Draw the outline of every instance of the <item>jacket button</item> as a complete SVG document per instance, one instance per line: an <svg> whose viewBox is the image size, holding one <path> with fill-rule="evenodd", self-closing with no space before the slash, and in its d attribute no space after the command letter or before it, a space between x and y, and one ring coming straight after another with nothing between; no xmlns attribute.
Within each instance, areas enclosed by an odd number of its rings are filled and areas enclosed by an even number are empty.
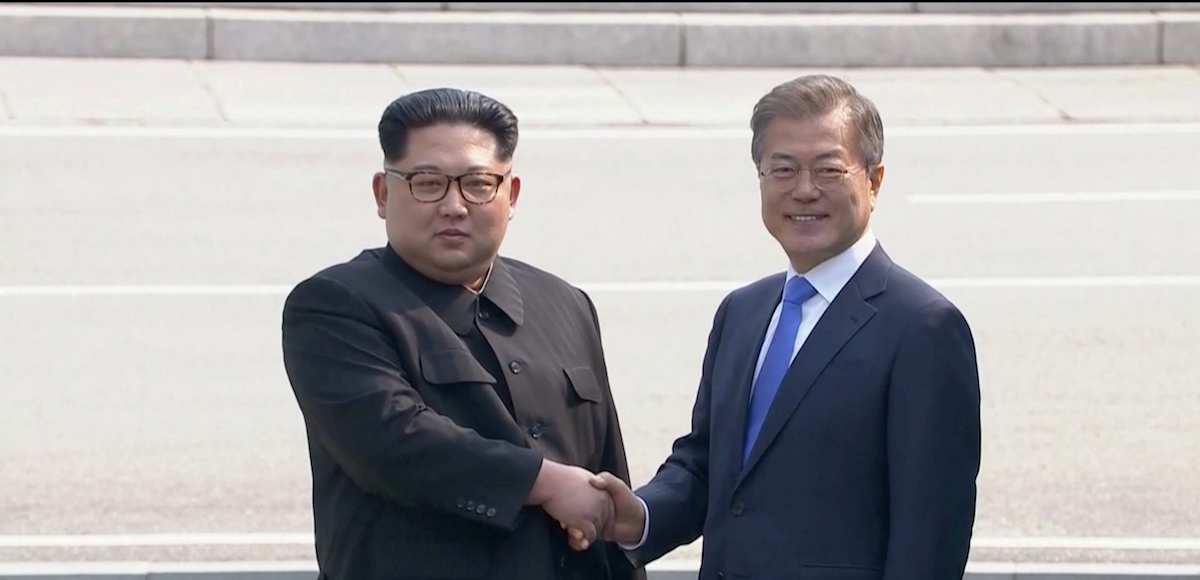
<svg viewBox="0 0 1200 580"><path fill-rule="evenodd" d="M538 423L530 428L530 435L535 439L540 439L545 432L545 428L542 424Z"/></svg>
<svg viewBox="0 0 1200 580"><path fill-rule="evenodd" d="M486 516L490 518L495 517L496 513L497 513L495 508L488 508L486 512Z"/></svg>
<svg viewBox="0 0 1200 580"><path fill-rule="evenodd" d="M519 374L521 372L522 366L521 362L517 360L512 360L509 365L510 370L515 374Z"/></svg>
<svg viewBox="0 0 1200 580"><path fill-rule="evenodd" d="M732 515L739 516L743 514L745 510L745 506L743 502L739 501L735 501L732 506Z"/></svg>
<svg viewBox="0 0 1200 580"><path fill-rule="evenodd" d="M475 508L476 503L473 501L468 501L466 505L466 509L469 510L474 510Z"/></svg>
<svg viewBox="0 0 1200 580"><path fill-rule="evenodd" d="M456 499L456 507L461 508L465 507L465 500L461 498Z"/></svg>
<svg viewBox="0 0 1200 580"><path fill-rule="evenodd" d="M478 314L479 318L482 320L488 320L490 317L489 313L485 310L480 310Z"/></svg>
<svg viewBox="0 0 1200 580"><path fill-rule="evenodd" d="M482 515L486 513L486 506L483 504L479 504L476 508L475 513L479 514L477 515Z"/></svg>

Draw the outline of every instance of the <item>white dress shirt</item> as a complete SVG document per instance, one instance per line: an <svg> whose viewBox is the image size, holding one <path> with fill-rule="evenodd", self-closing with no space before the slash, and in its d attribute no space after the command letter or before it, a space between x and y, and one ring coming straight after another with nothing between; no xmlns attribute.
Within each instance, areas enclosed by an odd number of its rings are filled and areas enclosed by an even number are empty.
<svg viewBox="0 0 1200 580"><path fill-rule="evenodd" d="M801 319L792 353L793 360L819 320L832 302L858 270L875 247L877 242L869 226L858 241L842 252L816 266L803 275L817 292L802 304ZM752 381L756 381L764 361L774 333L778 324L782 308L782 301L776 307L766 331L765 338L758 357ZM620 544L624 550L637 550L645 541L649 526L650 515L644 501L639 497L645 517L645 523L641 539L634 545ZM789 262L786 271L785 284L799 274Z"/></svg>
<svg viewBox="0 0 1200 580"><path fill-rule="evenodd" d="M812 268L804 277L818 292L802 304L801 320L794 343L792 355L793 360L819 320L831 303L854 275L876 245L876 240L869 227L857 242L839 254ZM782 303L776 307L768 327L752 380L756 382L780 318L782 307ZM799 275L789 263L785 283Z"/></svg>

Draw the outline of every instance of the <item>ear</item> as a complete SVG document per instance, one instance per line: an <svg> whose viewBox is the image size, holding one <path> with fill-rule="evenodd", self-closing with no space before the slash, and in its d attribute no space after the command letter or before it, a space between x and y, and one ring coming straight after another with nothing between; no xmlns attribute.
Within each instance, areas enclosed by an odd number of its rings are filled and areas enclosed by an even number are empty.
<svg viewBox="0 0 1200 580"><path fill-rule="evenodd" d="M377 216L382 219L386 217L386 209L388 197L388 193L386 174L378 171L373 177L372 186L377 207Z"/></svg>
<svg viewBox="0 0 1200 580"><path fill-rule="evenodd" d="M882 163L872 170L868 176L870 191L870 205L873 211L876 204L878 195L883 181L885 169Z"/></svg>
<svg viewBox="0 0 1200 580"><path fill-rule="evenodd" d="M511 220L514 215L520 192L521 184L520 178L515 175L511 177L510 184L510 189L508 197L509 205L509 219Z"/></svg>

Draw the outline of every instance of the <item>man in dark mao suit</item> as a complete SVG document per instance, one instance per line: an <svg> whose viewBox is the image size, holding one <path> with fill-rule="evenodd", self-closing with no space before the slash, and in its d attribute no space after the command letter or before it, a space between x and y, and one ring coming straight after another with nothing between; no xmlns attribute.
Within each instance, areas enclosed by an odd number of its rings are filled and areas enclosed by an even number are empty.
<svg viewBox="0 0 1200 580"><path fill-rule="evenodd" d="M439 89L406 95L388 106L378 127L385 167L372 179L378 215L385 220L388 244L324 269L299 283L288 296L283 312L283 361L307 428L312 471L316 549L321 579L631 580L645 577L614 544L595 540L580 552L570 548L564 526L584 530L591 541L612 513L611 497L589 483L594 472L609 471L627 480L628 470L618 419L609 386L596 311L587 295L551 274L497 254L518 199L521 184L511 165L518 135L516 117L502 104L473 92Z"/></svg>
<svg viewBox="0 0 1200 580"><path fill-rule="evenodd" d="M875 106L840 79L816 74L784 83L759 100L752 118L752 156L759 176L763 223L789 258L786 270L731 292L718 307L710 333L690 433L676 440L672 452L653 479L633 494L621 479L601 473L595 484L613 494L618 515L602 536L625 544L633 561L643 565L703 535L700 580L960 580L964 574L975 515L976 479L980 464L980 397L973 335L959 309L929 285L890 260L868 226L883 176L883 128Z"/></svg>

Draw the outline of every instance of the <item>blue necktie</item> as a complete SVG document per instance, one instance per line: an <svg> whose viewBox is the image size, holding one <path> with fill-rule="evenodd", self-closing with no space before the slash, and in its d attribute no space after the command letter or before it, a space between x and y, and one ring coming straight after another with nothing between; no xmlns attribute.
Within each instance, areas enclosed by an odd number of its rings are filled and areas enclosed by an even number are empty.
<svg viewBox="0 0 1200 580"><path fill-rule="evenodd" d="M747 461L768 410L784 376L791 363L796 338L801 319L801 306L803 302L815 295L816 291L810 283L802 277L797 276L789 280L783 292L781 313L757 379L754 384L747 417L745 439L742 458L743 464Z"/></svg>

